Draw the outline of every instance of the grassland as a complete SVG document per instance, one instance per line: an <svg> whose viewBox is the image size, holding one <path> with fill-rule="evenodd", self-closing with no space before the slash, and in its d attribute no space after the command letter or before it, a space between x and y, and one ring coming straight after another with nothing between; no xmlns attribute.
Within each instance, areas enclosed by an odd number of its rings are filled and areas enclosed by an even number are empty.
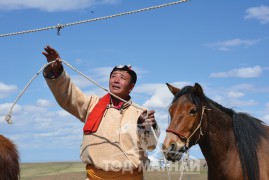
<svg viewBox="0 0 269 180"><path fill-rule="evenodd" d="M21 163L21 180L85 180L85 165L80 162L54 162L50 163ZM166 169L161 169L155 168L145 172L144 179L147 180L164 180L168 179L168 173ZM193 180L207 180L207 172L201 162L200 170L193 172L184 172L181 179L184 180L190 179ZM181 176L182 172L174 169L168 172L172 180L178 180Z"/></svg>

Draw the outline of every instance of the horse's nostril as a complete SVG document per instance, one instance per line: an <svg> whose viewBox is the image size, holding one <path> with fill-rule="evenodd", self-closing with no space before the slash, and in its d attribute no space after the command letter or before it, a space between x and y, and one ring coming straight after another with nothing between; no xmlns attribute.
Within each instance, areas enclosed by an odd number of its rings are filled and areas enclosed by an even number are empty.
<svg viewBox="0 0 269 180"><path fill-rule="evenodd" d="M177 147L178 146L174 143L171 143L168 149L168 152L175 151Z"/></svg>
<svg viewBox="0 0 269 180"><path fill-rule="evenodd" d="M184 153L188 150L188 148L184 146L185 147L182 147L179 151L179 152Z"/></svg>

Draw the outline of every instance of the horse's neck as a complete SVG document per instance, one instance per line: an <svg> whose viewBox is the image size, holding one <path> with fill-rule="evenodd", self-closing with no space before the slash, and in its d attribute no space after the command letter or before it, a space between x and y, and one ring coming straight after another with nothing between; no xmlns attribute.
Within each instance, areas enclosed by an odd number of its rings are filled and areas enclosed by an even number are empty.
<svg viewBox="0 0 269 180"><path fill-rule="evenodd" d="M236 149L235 148L235 140L233 132L232 120L233 119L223 112L217 109L212 109L206 113L206 120L204 129L206 129L206 132L204 136L199 143L199 145L208 164L209 165L215 166L227 159L228 154L226 153L233 152L235 152L230 150Z"/></svg>

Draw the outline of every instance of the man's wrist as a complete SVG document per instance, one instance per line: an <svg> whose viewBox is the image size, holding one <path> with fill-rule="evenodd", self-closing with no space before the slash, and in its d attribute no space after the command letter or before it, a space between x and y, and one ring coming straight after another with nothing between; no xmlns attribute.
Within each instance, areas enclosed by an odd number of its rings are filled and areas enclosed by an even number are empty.
<svg viewBox="0 0 269 180"><path fill-rule="evenodd" d="M63 70L63 66L61 65L62 66L58 69L57 70L53 69L51 69L48 65L48 67L44 69L43 74L44 77L46 78L53 79L57 78L62 74Z"/></svg>

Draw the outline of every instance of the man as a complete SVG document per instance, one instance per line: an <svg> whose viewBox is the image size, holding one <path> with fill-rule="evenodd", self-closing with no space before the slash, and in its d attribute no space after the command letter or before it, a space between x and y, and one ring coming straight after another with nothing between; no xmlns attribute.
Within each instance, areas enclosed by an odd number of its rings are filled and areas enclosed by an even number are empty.
<svg viewBox="0 0 269 180"><path fill-rule="evenodd" d="M109 94L101 98L95 95L87 96L73 84L69 76L65 71L60 61L60 57L57 51L50 46L46 46L43 53L49 62L57 60L44 70L44 77L55 98L61 107L76 117L81 121L85 123L83 130L84 133L81 148L81 159L86 164L87 178L91 180L100 179L135 180L139 180L143 179L143 170L149 165L146 150L151 150L155 149L157 142L150 127L154 128L155 133L159 136L160 132L155 119L153 110L146 112L134 104L131 100L130 94L134 87L137 80L137 76L130 66L117 66L111 71L109 81L109 88L110 92L128 102L127 103Z"/></svg>

